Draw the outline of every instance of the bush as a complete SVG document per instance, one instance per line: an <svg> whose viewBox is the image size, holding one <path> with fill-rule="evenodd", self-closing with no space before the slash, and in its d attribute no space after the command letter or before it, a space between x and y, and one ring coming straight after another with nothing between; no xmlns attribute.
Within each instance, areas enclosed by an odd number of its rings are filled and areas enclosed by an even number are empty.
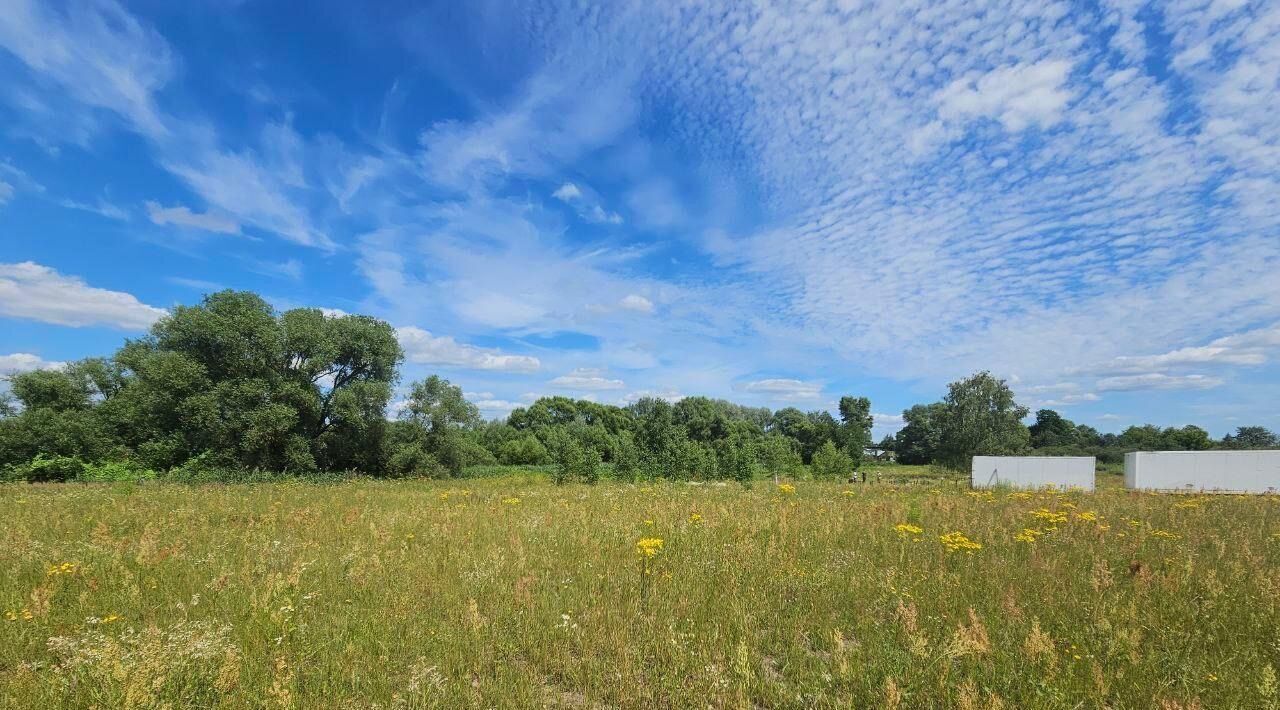
<svg viewBox="0 0 1280 710"><path fill-rule="evenodd" d="M387 472L392 477L427 477L432 478L447 477L449 473L431 453L427 452L423 446L415 443L397 447L389 458L387 465Z"/></svg>
<svg viewBox="0 0 1280 710"><path fill-rule="evenodd" d="M827 441L815 452L812 463L812 471L815 478L835 478L842 479L850 475L853 471L854 467L852 459L848 454L841 450L836 448L832 442Z"/></svg>
<svg viewBox="0 0 1280 710"><path fill-rule="evenodd" d="M528 434L522 437L503 442L498 448L498 462L507 465L541 465L550 462L550 455L546 447L533 434Z"/></svg>
<svg viewBox="0 0 1280 710"><path fill-rule="evenodd" d="M41 482L58 482L74 480L83 474L86 465L78 457L38 454L30 462L10 466L7 478L14 481Z"/></svg>
<svg viewBox="0 0 1280 710"><path fill-rule="evenodd" d="M553 480L557 485L573 480L579 480L589 483L598 482L602 457L596 449L584 447L572 436L564 436L555 441L554 456L556 465L553 474Z"/></svg>
<svg viewBox="0 0 1280 710"><path fill-rule="evenodd" d="M137 466L127 461L108 461L106 462L85 464L83 470L76 480L88 482L115 482L153 480L157 478L157 471Z"/></svg>

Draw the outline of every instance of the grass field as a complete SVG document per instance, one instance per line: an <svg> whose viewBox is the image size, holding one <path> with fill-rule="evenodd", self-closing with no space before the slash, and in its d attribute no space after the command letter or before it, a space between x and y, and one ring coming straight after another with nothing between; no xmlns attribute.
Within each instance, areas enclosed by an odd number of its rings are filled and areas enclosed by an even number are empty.
<svg viewBox="0 0 1280 710"><path fill-rule="evenodd" d="M524 707L1275 708L1280 695L1280 497L1144 496L1108 486L1096 494L968 493L959 483L907 475L865 486L800 481L785 487L688 484L552 486L531 475L469 480L191 487L176 485L11 485L0 487L0 693L4 707Z"/></svg>

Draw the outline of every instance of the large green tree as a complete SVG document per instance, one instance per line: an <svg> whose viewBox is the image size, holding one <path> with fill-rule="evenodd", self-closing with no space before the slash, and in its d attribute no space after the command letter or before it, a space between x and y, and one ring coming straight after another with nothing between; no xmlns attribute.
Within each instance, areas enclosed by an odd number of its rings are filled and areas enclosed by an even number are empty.
<svg viewBox="0 0 1280 710"><path fill-rule="evenodd" d="M967 469L973 455L1007 455L1021 453L1027 449L1030 436L1028 429L1021 421L1028 415L1028 408L1016 404L1012 391L1005 382L984 371L965 379L950 384L944 401L939 456L940 462L952 469Z"/></svg>
<svg viewBox="0 0 1280 710"><path fill-rule="evenodd" d="M366 316L327 316L315 309L298 309L279 314L259 296L246 292L224 291L206 296L198 306L180 306L156 323L148 337L127 343L112 360L119 373L119 387L101 405L119 436L146 464L163 469L202 453L221 465L283 471L358 469L377 472L380 468L386 408L402 354L390 325Z"/></svg>
<svg viewBox="0 0 1280 710"><path fill-rule="evenodd" d="M865 397L842 396L838 404L841 422L841 444L851 461L854 468L862 462L865 450L872 445L872 428L874 423L870 400Z"/></svg>
<svg viewBox="0 0 1280 710"><path fill-rule="evenodd" d="M914 405L903 412L904 427L895 434L896 459L899 463L916 465L933 463L938 456L942 440L942 424L946 410L946 405L940 401L935 403Z"/></svg>

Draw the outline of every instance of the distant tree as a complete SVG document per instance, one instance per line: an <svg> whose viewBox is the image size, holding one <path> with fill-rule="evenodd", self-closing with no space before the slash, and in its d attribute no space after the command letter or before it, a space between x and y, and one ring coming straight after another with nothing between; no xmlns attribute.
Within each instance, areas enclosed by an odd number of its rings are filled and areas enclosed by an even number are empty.
<svg viewBox="0 0 1280 710"><path fill-rule="evenodd" d="M1235 433L1226 435L1222 441L1223 448L1231 449L1267 449L1280 447L1280 437L1265 427L1259 426L1238 427Z"/></svg>
<svg viewBox="0 0 1280 710"><path fill-rule="evenodd" d="M1165 448L1163 437L1163 433L1159 427L1148 424L1140 426L1130 426L1120 433L1115 441L1115 445L1128 451L1156 451Z"/></svg>
<svg viewBox="0 0 1280 710"><path fill-rule="evenodd" d="M780 475L795 475L803 466L802 460L798 450L798 446L794 440L779 434L771 434L758 440L756 447L757 457L766 474L772 475L776 481Z"/></svg>
<svg viewBox="0 0 1280 710"><path fill-rule="evenodd" d="M755 450L755 439L742 433L716 441L717 469L720 476L734 479L744 486L750 486L754 480L757 463L757 454Z"/></svg>
<svg viewBox="0 0 1280 710"><path fill-rule="evenodd" d="M728 419L721 407L713 400L706 397L695 396L682 399L673 406L673 418L676 424L684 427L687 437L695 441L711 442L725 437Z"/></svg>
<svg viewBox="0 0 1280 710"><path fill-rule="evenodd" d="M944 403L941 444L939 459L944 465L954 469L966 469L974 455L1003 455L1020 453L1027 448L1030 436L1027 427L1021 422L1028 414L1027 408L1017 405L1012 391L1005 382L984 371L963 380L951 384Z"/></svg>
<svg viewBox="0 0 1280 710"><path fill-rule="evenodd" d="M817 478L826 479L843 479L849 476L854 470L854 463L851 457L843 450L835 446L833 442L826 440L814 455L812 466L813 475Z"/></svg>
<svg viewBox="0 0 1280 710"><path fill-rule="evenodd" d="M641 452L641 466L649 478L666 477L677 477L681 461L681 453L686 438L683 429L675 423L672 406L663 399L644 397L630 406L636 422L635 442Z"/></svg>
<svg viewBox="0 0 1280 710"><path fill-rule="evenodd" d="M432 375L425 380L412 384L410 394L400 415L401 420L415 424L421 432L421 448L433 455L440 464L453 476L459 476L468 462L468 452L466 443L460 433L463 429L479 425L480 419L478 409L464 398L461 388L436 375Z"/></svg>
<svg viewBox="0 0 1280 710"><path fill-rule="evenodd" d="M1099 447L1104 445L1102 435L1093 427L1081 424L1076 427L1074 436L1075 440L1082 446L1087 447Z"/></svg>
<svg viewBox="0 0 1280 710"><path fill-rule="evenodd" d="M499 445L497 456L499 463L510 465L538 465L547 463L550 459L550 455L547 449L539 439L531 434L527 434L519 438L509 440Z"/></svg>
<svg viewBox="0 0 1280 710"><path fill-rule="evenodd" d="M618 435L615 446L615 454L613 464L614 476L620 480L635 481L643 472L640 449L636 446L633 434L628 431L623 431Z"/></svg>
<svg viewBox="0 0 1280 710"><path fill-rule="evenodd" d="M896 451L896 440L894 434L886 434L876 447L884 451Z"/></svg>
<svg viewBox="0 0 1280 710"><path fill-rule="evenodd" d="M841 420L841 444L855 467L863 460L865 449L871 446L871 432L874 422L871 412L871 404L869 398L845 396L839 400L838 408Z"/></svg>
<svg viewBox="0 0 1280 710"><path fill-rule="evenodd" d="M1070 446L1078 444L1076 424L1064 418L1056 411L1049 409L1037 410L1035 423L1029 427L1030 445L1034 448L1041 448Z"/></svg>
<svg viewBox="0 0 1280 710"><path fill-rule="evenodd" d="M895 435L895 449L898 462L913 465L934 463L941 447L942 435L942 422L946 412L946 405L941 402L924 405L915 405L903 412L904 426Z"/></svg>
<svg viewBox="0 0 1280 710"><path fill-rule="evenodd" d="M1195 425L1188 425L1181 428L1166 428L1162 433L1162 440L1165 448L1175 450L1201 451L1213 448L1213 442L1207 431Z"/></svg>

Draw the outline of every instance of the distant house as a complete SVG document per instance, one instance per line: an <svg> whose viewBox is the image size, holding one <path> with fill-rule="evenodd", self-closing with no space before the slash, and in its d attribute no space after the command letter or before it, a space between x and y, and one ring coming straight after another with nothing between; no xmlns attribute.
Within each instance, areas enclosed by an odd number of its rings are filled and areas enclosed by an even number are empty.
<svg viewBox="0 0 1280 710"><path fill-rule="evenodd" d="M873 447L864 448L864 456L877 461L881 461L892 462L896 460L896 455L894 451L873 446Z"/></svg>

